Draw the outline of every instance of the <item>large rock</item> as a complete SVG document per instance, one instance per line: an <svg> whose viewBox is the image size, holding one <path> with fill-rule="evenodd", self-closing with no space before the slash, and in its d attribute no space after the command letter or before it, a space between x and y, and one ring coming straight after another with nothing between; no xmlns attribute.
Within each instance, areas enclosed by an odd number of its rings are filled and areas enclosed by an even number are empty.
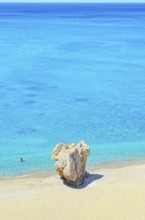
<svg viewBox="0 0 145 220"><path fill-rule="evenodd" d="M75 185L81 185L83 182L85 174L85 166L87 158L90 154L90 149L88 145L83 141L82 141L77 144L73 144L69 145L61 144L56 145L56 146L53 152L52 157L53 160L56 160L56 165L55 163L57 173L64 178L67 182L72 184Z"/></svg>

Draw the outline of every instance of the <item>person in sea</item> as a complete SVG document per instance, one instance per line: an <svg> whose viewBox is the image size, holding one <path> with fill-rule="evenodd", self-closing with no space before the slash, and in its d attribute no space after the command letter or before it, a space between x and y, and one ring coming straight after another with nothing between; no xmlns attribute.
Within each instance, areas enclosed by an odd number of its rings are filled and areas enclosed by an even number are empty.
<svg viewBox="0 0 145 220"><path fill-rule="evenodd" d="M21 156L20 161L20 162L24 162L24 160Z"/></svg>

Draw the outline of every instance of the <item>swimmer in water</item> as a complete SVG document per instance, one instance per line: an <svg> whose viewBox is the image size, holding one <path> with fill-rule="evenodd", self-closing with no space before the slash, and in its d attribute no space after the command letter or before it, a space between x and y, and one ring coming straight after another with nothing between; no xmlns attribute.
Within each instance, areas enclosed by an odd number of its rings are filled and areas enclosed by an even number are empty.
<svg viewBox="0 0 145 220"><path fill-rule="evenodd" d="M20 162L24 162L23 158L20 158Z"/></svg>

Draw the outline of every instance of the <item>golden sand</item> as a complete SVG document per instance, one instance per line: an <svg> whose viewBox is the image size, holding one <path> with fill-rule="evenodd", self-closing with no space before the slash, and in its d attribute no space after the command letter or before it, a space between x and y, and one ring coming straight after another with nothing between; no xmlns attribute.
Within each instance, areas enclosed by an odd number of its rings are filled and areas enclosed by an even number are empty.
<svg viewBox="0 0 145 220"><path fill-rule="evenodd" d="M63 184L62 180L56 175L49 177L30 177L2 180L0 182L0 220L145 220L145 164L140 164L136 165L132 165L118 168L104 168L96 170L92 172L90 170L91 175L85 180L85 184L79 189L71 188Z"/></svg>

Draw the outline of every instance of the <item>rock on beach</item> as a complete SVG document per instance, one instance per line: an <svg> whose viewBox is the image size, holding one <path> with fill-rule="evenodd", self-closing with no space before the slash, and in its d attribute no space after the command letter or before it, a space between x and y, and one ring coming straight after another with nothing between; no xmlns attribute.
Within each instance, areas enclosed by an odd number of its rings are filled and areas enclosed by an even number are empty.
<svg viewBox="0 0 145 220"><path fill-rule="evenodd" d="M55 165L57 173L62 177L69 183L76 186L80 185L83 183L85 175L85 169L86 161L88 157L90 154L90 147L83 141L81 141L77 144L72 144L68 145L62 144L57 144L53 151L52 155L52 159L57 161Z"/></svg>

